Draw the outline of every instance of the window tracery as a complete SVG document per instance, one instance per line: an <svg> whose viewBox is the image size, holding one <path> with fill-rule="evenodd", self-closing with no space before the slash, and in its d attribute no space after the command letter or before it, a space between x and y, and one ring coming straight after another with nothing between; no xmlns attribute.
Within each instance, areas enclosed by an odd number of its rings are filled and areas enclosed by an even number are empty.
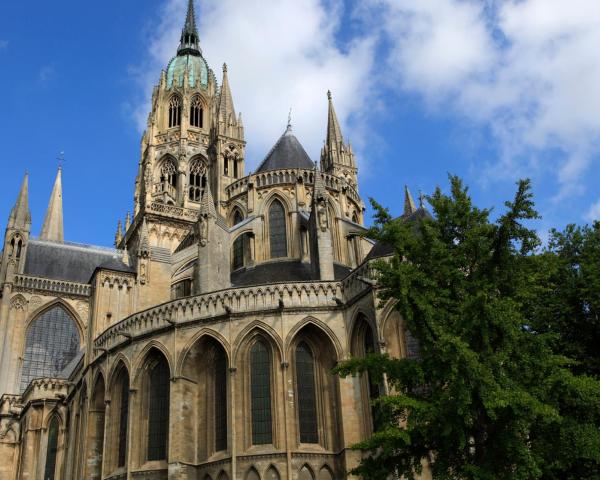
<svg viewBox="0 0 600 480"><path fill-rule="evenodd" d="M58 305L43 313L30 324L27 333L21 375L20 391L24 391L34 378L58 376L75 357L79 351L80 345L80 336L74 319L62 306Z"/></svg>
<svg viewBox="0 0 600 480"><path fill-rule="evenodd" d="M148 376L149 383L148 388L148 413L147 446L147 461L166 460L167 454L170 395L170 376L169 367L165 359L159 356L158 360L151 367Z"/></svg>
<svg viewBox="0 0 600 480"><path fill-rule="evenodd" d="M195 96L191 103L190 110L190 125L194 127L203 128L203 107L199 97Z"/></svg>
<svg viewBox="0 0 600 480"><path fill-rule="evenodd" d="M251 398L252 438L252 443L255 445L268 444L272 443L272 423L271 400L271 378L270 357L268 349L263 340L259 340L255 342L250 351L250 376Z"/></svg>
<svg viewBox="0 0 600 480"><path fill-rule="evenodd" d="M271 258L287 257L287 244L286 227L285 210L282 204L279 200L274 200L269 209L269 230L270 250Z"/></svg>
<svg viewBox="0 0 600 480"><path fill-rule="evenodd" d="M200 202L206 186L206 171L207 173L206 163L200 159L196 159L192 161L189 170L189 177L188 196L189 200L196 202Z"/></svg>
<svg viewBox="0 0 600 480"><path fill-rule="evenodd" d="M179 126L181 123L181 100L179 96L175 95L171 99L169 103L169 128Z"/></svg>

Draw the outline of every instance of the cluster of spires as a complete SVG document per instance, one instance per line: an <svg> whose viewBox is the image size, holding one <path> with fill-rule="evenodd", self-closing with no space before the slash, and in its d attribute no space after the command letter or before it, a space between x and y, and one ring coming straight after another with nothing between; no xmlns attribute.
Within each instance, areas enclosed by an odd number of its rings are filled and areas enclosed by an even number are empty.
<svg viewBox="0 0 600 480"><path fill-rule="evenodd" d="M50 198L47 210L44 219L39 239L44 240L62 243L64 239L62 196L62 168L59 167ZM9 226L13 228L29 230L31 223L31 216L29 208L28 195L28 180L29 176L26 172L25 174L17 200L11 211L9 219Z"/></svg>

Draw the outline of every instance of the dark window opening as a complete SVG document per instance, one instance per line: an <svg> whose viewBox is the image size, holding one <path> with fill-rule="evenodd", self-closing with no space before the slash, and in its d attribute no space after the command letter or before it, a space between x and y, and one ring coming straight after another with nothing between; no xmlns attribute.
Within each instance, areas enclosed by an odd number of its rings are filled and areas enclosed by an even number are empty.
<svg viewBox="0 0 600 480"><path fill-rule="evenodd" d="M233 163L234 173L234 178L238 178L239 173L239 169L238 164L239 163L238 159L234 159Z"/></svg>
<svg viewBox="0 0 600 480"><path fill-rule="evenodd" d="M164 359L160 359L152 368L149 374L149 380L148 429L147 457L148 461L165 460L167 455L169 416L170 380L169 368L167 363Z"/></svg>
<svg viewBox="0 0 600 480"><path fill-rule="evenodd" d="M251 411L252 423L252 443L256 445L272 443L271 391L270 358L267 346L261 341L257 341L251 349L250 354Z"/></svg>
<svg viewBox="0 0 600 480"><path fill-rule="evenodd" d="M171 295L172 299L176 299L186 297L192 294L192 279L185 279L181 281L174 284L171 288Z"/></svg>
<svg viewBox="0 0 600 480"><path fill-rule="evenodd" d="M206 166L204 162L199 160L196 160L191 163L189 177L188 196L189 200L196 202L200 202L204 191L206 187Z"/></svg>
<svg viewBox="0 0 600 480"><path fill-rule="evenodd" d="M364 338L364 347L365 355L373 354L376 350L373 332L370 326L367 325ZM372 402L380 397L380 387L378 383L373 380L372 376L365 372L367 376L367 380L369 393L369 397ZM382 422L380 410L375 405L371 405L371 410L374 430L377 431L381 426Z"/></svg>
<svg viewBox="0 0 600 480"><path fill-rule="evenodd" d="M126 463L127 445L128 422L129 404L129 377L127 373L123 371L121 381L119 417L118 439L118 458L117 467L124 467Z"/></svg>
<svg viewBox="0 0 600 480"><path fill-rule="evenodd" d="M244 266L244 235L240 235L233 243L233 270L236 270Z"/></svg>
<svg viewBox="0 0 600 480"><path fill-rule="evenodd" d="M307 344L303 342L298 345L296 352L296 375L298 398L300 441L302 443L318 443L317 407L316 402L315 373L315 369L314 358L312 352Z"/></svg>
<svg viewBox="0 0 600 480"><path fill-rule="evenodd" d="M190 107L190 125L194 127L203 128L203 109L199 97L195 97Z"/></svg>
<svg viewBox="0 0 600 480"><path fill-rule="evenodd" d="M48 431L48 438L46 462L45 467L44 480L54 480L55 476L57 454L58 446L59 424L58 419L54 417L51 422Z"/></svg>
<svg viewBox="0 0 600 480"><path fill-rule="evenodd" d="M173 96L170 101L169 108L169 128L179 126L181 123L181 99L177 96Z"/></svg>
<svg viewBox="0 0 600 480"><path fill-rule="evenodd" d="M279 200L274 200L269 209L269 230L270 250L271 258L287 257L287 245L286 228L285 211L283 206Z"/></svg>
<svg viewBox="0 0 600 480"><path fill-rule="evenodd" d="M215 418L215 451L227 450L227 362L225 354L221 349L218 349L215 357L215 394L214 398Z"/></svg>

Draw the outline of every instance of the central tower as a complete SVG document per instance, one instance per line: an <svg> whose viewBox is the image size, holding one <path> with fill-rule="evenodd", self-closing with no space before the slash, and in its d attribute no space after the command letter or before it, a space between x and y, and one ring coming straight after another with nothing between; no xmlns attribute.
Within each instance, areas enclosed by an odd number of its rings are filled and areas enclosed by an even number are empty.
<svg viewBox="0 0 600 480"><path fill-rule="evenodd" d="M141 145L141 156L135 186L134 202L135 206L133 224L127 226L122 242L127 245L140 230L144 218L150 232L161 230L157 246L173 250L197 220L203 193L209 181L217 212L223 212L222 201L225 187L244 175L244 134L241 118L236 116L227 75L227 66L223 65L223 77L220 89L215 76L203 57L196 25L193 1L189 0L186 18L176 55L161 73L159 84L154 88L146 130L143 135ZM167 225L171 227L168 234L165 229Z"/></svg>

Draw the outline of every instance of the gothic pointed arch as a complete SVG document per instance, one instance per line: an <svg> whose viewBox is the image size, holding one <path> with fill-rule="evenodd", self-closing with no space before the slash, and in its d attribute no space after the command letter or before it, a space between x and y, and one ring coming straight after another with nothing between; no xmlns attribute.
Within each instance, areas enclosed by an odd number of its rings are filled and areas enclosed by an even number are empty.
<svg viewBox="0 0 600 480"><path fill-rule="evenodd" d="M288 256L288 247L287 243L288 235L287 211L282 201L277 196L269 202L267 212L267 223L269 246L270 258L280 258Z"/></svg>
<svg viewBox="0 0 600 480"><path fill-rule="evenodd" d="M201 95L195 95L191 100L190 105L189 120L190 126L198 128L203 128L204 124L204 105L200 96Z"/></svg>
<svg viewBox="0 0 600 480"><path fill-rule="evenodd" d="M85 467L86 467L85 478L92 480L100 480L102 473L102 465L104 453L105 412L106 408L106 384L102 372L98 372L95 377L92 387L89 408L87 429Z"/></svg>
<svg viewBox="0 0 600 480"><path fill-rule="evenodd" d="M61 424L58 416L54 415L49 422L47 438L46 453L44 472L44 480L53 480L58 477L57 472L57 461L59 445L60 426Z"/></svg>
<svg viewBox="0 0 600 480"><path fill-rule="evenodd" d="M195 202L200 202L204 194L207 184L207 171L208 171L206 159L200 156L195 156L189 163L188 188L188 200Z"/></svg>
<svg viewBox="0 0 600 480"><path fill-rule="evenodd" d="M298 474L298 480L315 480L315 478L314 474L312 470L308 464L304 464L300 470Z"/></svg>
<svg viewBox="0 0 600 480"><path fill-rule="evenodd" d="M204 332L201 336L194 339L194 343L184 351L181 369L181 375L188 383L183 393L183 401L186 406L186 415L195 426L193 440L187 447L189 450L188 455L194 456L197 462L205 461L217 452L228 450L228 406L230 401L228 397L229 365L227 352L222 344L214 335Z"/></svg>
<svg viewBox="0 0 600 480"><path fill-rule="evenodd" d="M20 385L20 390L24 391L34 378L47 377L58 377L66 375L64 372L79 353L82 341L77 322L71 313L60 303L54 303L30 321L26 331L24 349L22 355L22 361Z"/></svg>
<svg viewBox="0 0 600 480"><path fill-rule="evenodd" d="M128 434L130 426L130 377L128 368L122 360L118 360L113 370L110 380L110 415L108 427L106 430L108 437L105 445L110 446L107 452L104 452L108 457L105 463L109 473L117 471L126 470L128 446Z"/></svg>
<svg viewBox="0 0 600 480"><path fill-rule="evenodd" d="M363 435L366 437L372 434L378 428L379 422L378 408L372 403L381 395L381 387L368 372L363 372L358 379L358 388L360 392L360 402L363 415ZM364 313L359 312L354 321L350 341L350 351L352 356L357 357L364 357L370 354L379 352L377 332Z"/></svg>
<svg viewBox="0 0 600 480"><path fill-rule="evenodd" d="M167 461L169 429L170 405L170 387L171 369L167 358L159 348L152 346L148 351L141 369L141 408L135 410L139 412L146 412L146 418L141 422L135 422L140 428L142 436L140 444L143 448L143 461Z"/></svg>
<svg viewBox="0 0 600 480"><path fill-rule="evenodd" d="M263 335L271 342L279 357L282 357L283 353L283 343L278 333L269 325L259 320L255 320L245 327L237 336L234 342L233 347L232 360L234 366L239 363L240 357L243 354L242 351L247 348L248 343L252 341L255 336L259 335Z"/></svg>
<svg viewBox="0 0 600 480"><path fill-rule="evenodd" d="M181 97L177 94L173 94L169 100L168 109L168 128L176 127L181 125L182 105L182 101Z"/></svg>
<svg viewBox="0 0 600 480"><path fill-rule="evenodd" d="M247 472L245 476L245 480L261 480L261 478L258 472L255 467L251 467Z"/></svg>
<svg viewBox="0 0 600 480"><path fill-rule="evenodd" d="M265 474L265 480L280 480L280 475L277 469L274 465L270 465Z"/></svg>
<svg viewBox="0 0 600 480"><path fill-rule="evenodd" d="M177 199L178 175L178 168L176 159L171 155L167 154L162 157L158 163L154 176L153 197L164 203L174 203Z"/></svg>
<svg viewBox="0 0 600 480"><path fill-rule="evenodd" d="M341 419L339 415L340 407L339 378L331 373L338 360L335 344L314 319L304 323L302 327L294 333L288 348L288 356L291 360L291 371L294 382L295 402L296 408L295 413L297 429L296 434L297 442L300 448L318 445L326 449L336 449L341 447Z"/></svg>

